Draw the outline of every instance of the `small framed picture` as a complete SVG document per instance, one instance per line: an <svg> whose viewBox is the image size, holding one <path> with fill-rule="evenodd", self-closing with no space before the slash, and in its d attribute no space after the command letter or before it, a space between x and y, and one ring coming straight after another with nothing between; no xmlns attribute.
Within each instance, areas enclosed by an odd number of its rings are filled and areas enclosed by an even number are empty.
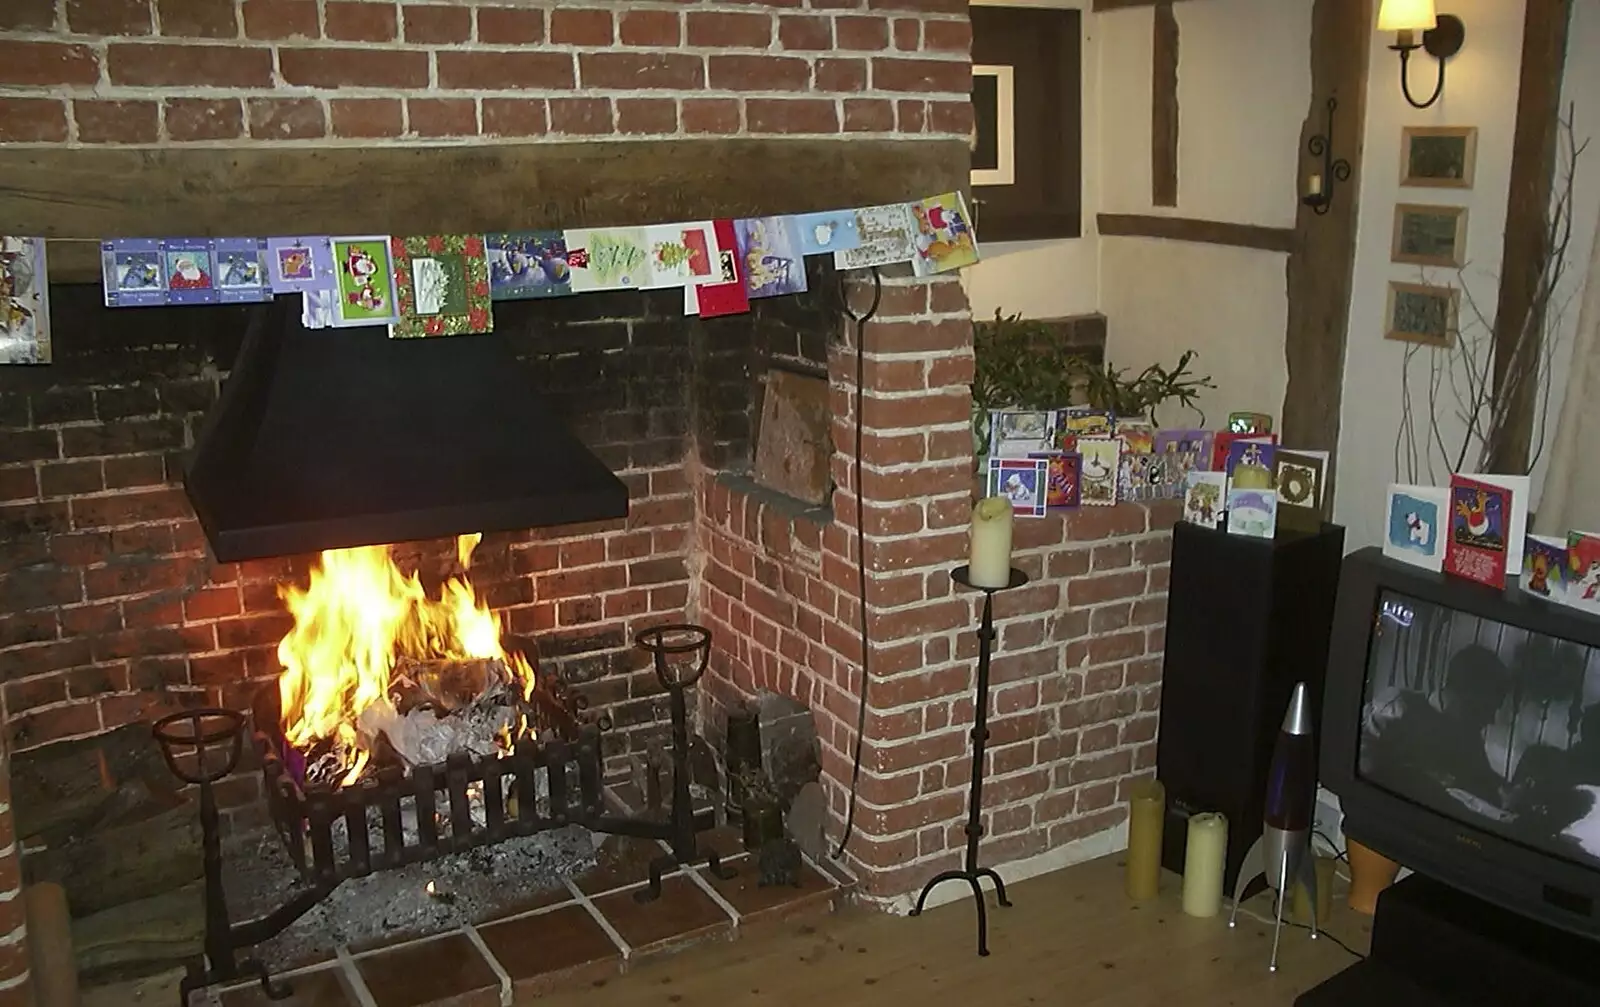
<svg viewBox="0 0 1600 1007"><path fill-rule="evenodd" d="M1465 264L1465 247L1467 231L1468 210L1464 207L1433 206L1410 204L1396 206L1391 260L1397 263L1459 268Z"/></svg>
<svg viewBox="0 0 1600 1007"><path fill-rule="evenodd" d="M1016 180L1015 151L1015 71L1011 65L979 65L972 66L972 101L974 113L973 131L970 139L971 153L971 184L975 186L990 185L1014 185Z"/></svg>
<svg viewBox="0 0 1600 1007"><path fill-rule="evenodd" d="M1391 281L1389 287L1385 338L1447 348L1453 344L1458 325L1459 291L1454 288Z"/></svg>
<svg viewBox="0 0 1600 1007"><path fill-rule="evenodd" d="M1045 516L1047 509L1048 481L1048 461L1044 458L990 458L986 495L1004 497L1012 503L1015 513L1020 516Z"/></svg>
<svg viewBox="0 0 1600 1007"><path fill-rule="evenodd" d="M1477 136L1475 127L1406 127L1403 132L1401 182L1403 186L1470 189L1473 184Z"/></svg>

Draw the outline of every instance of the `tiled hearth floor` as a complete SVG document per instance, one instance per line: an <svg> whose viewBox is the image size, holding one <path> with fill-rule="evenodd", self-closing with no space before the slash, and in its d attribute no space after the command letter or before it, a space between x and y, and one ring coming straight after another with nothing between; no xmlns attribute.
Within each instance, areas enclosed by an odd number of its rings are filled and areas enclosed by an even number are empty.
<svg viewBox="0 0 1600 1007"><path fill-rule="evenodd" d="M565 889L548 892L515 915L408 942L368 948L340 947L334 959L289 974L295 992L288 1000L270 1001L254 984L221 992L222 1007L423 1007L495 1007L572 983L590 983L614 976L646 957L711 939L729 939L769 921L830 912L851 883L828 865L804 864L800 887L759 887L755 858L740 852L737 832L723 828L701 834L701 844L727 854L738 875L724 881L700 866L668 876L660 900L640 904L633 894L645 886L646 862L666 848L651 841L611 837L598 867L566 882Z"/></svg>

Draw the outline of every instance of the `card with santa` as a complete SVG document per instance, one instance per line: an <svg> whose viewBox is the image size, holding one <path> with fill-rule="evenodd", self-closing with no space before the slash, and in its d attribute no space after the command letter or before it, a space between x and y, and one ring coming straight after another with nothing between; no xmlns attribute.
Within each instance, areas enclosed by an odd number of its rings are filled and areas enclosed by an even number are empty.
<svg viewBox="0 0 1600 1007"><path fill-rule="evenodd" d="M331 238L337 280L334 324L343 327L392 324L398 319L389 236L357 236Z"/></svg>

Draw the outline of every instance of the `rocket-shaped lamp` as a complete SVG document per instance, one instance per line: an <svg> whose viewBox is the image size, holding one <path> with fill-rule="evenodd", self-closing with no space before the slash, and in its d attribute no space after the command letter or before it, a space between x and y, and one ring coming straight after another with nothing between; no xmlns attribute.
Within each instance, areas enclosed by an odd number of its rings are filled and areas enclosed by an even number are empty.
<svg viewBox="0 0 1600 1007"><path fill-rule="evenodd" d="M1246 856L1237 879L1230 928L1235 923L1241 895L1250 880L1262 874L1275 893L1275 922L1269 970L1276 971L1278 947L1284 909L1296 880L1304 881L1314 906L1316 895L1315 873L1308 858L1316 787L1316 755L1306 683L1300 682L1293 690L1274 748L1267 779L1263 832ZM1313 913L1312 938L1319 936Z"/></svg>

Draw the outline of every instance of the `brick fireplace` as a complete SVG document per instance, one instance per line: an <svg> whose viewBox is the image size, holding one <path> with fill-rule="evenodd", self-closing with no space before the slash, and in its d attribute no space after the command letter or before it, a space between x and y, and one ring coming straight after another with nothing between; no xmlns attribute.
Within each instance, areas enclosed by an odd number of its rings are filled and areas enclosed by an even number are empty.
<svg viewBox="0 0 1600 1007"><path fill-rule="evenodd" d="M609 771L660 742L666 711L631 636L648 623L689 618L712 627L715 645L698 712L709 728L733 702L769 691L814 711L832 839L844 829L862 684L856 495L864 505L870 678L855 831L843 858L872 898L900 897L958 858L964 819L976 599L952 588L947 571L964 558L972 492L970 312L959 280L886 271L880 310L864 334L864 395L855 396L856 331L839 312L833 271L812 260L812 294L762 303L749 317L687 322L670 294L607 294L496 308L496 324L581 438L628 485L630 517L600 525L490 534L474 558L474 582L514 632L525 634L616 722L605 740ZM770 137L769 144L896 142L908 165L963 149L969 125L966 3L955 0L766 0L758 3L398 4L382 0L128 0L114 4L15 0L0 11L0 140L25 152L132 145L167 154L220 145L233 150L540 143L586 137L641 144L690 139ZM310 557L216 564L178 481L182 459L237 350L249 307L103 310L91 284L55 290L56 365L0 370L0 670L8 754L99 733L199 700L247 709L251 693L276 674L274 647L289 625L276 588L306 575ZM985 806L985 862L1045 865L1117 845L1130 782L1152 772L1172 506L1131 504L1018 522L1017 562L1035 582L995 600L1000 629ZM742 474L751 456L762 376L774 365L826 374L831 390L834 485L830 507L809 509L756 487ZM0 851L0 1005L23 996L27 972L16 848ZM259 817L259 776L244 772L224 785L235 828ZM397 549L427 577L453 553L449 543L422 543ZM735 202L708 193L698 215L824 208ZM927 195L889 178L858 202ZM549 224L654 222L662 211L641 202L631 220L556 219ZM845 287L858 311L871 293L858 274ZM854 468L856 421L863 427L860 486Z"/></svg>

